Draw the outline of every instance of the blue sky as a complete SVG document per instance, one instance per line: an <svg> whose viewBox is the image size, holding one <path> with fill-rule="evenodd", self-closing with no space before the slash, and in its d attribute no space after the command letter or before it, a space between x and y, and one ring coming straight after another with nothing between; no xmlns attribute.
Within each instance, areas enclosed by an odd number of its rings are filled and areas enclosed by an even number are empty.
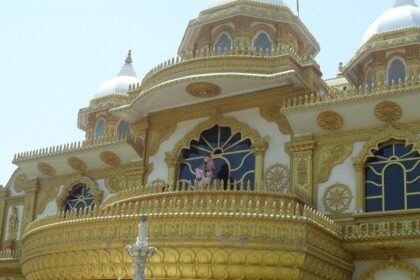
<svg viewBox="0 0 420 280"><path fill-rule="evenodd" d="M0 34L1 38L0 51L0 123L1 127L0 148L0 184L6 184L16 167L11 162L15 153L76 141L83 139L84 133L77 129L77 114L79 109L87 106L102 82L116 75L124 60L128 49L132 49L134 64L139 77L143 77L151 68L163 61L174 56L189 20L195 18L201 10L208 6L211 0L165 0L157 1L135 0L14 0L12 1L0 1ZM370 24L384 11L392 6L394 0L300 0L301 12L301 19L321 44L321 53L316 57L326 78L335 76L339 61L347 62L359 47L363 34ZM284 0L294 10L296 5L294 0Z"/></svg>

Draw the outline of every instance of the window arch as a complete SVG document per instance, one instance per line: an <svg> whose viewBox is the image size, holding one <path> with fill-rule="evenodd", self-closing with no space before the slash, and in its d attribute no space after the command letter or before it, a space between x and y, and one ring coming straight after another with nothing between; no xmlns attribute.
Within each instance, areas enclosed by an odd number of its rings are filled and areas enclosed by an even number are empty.
<svg viewBox="0 0 420 280"><path fill-rule="evenodd" d="M407 145L405 141L390 139L390 140L379 144L377 149L373 150L371 156L367 158L365 165L365 208L366 212L386 211L412 209L420 209L420 153L416 151L412 145Z"/></svg>
<svg viewBox="0 0 420 280"><path fill-rule="evenodd" d="M64 210L66 212L70 211L74 209L78 211L87 208L91 209L94 208L95 204L95 198L90 188L87 186L83 184L76 184L72 189L67 196L65 201Z"/></svg>
<svg viewBox="0 0 420 280"><path fill-rule="evenodd" d="M220 34L214 45L214 49L218 52L224 52L232 49L232 39L230 35L226 32L224 32Z"/></svg>
<svg viewBox="0 0 420 280"><path fill-rule="evenodd" d="M407 72L406 65L403 59L397 57L390 61L390 62L387 69L387 73L388 83L392 83L397 84L401 81L405 81L407 77Z"/></svg>
<svg viewBox="0 0 420 280"><path fill-rule="evenodd" d="M273 43L269 36L266 32L258 32L254 37L252 41L253 50L254 49L256 49L258 51L264 51L262 52L269 51L267 52L271 53L273 47Z"/></svg>
<svg viewBox="0 0 420 280"><path fill-rule="evenodd" d="M224 181L226 186L228 180L242 182L254 182L255 172L255 156L252 150L252 144L249 138L244 138L240 132L234 132L230 127L216 125L202 132L198 140L192 140L188 148L184 148L181 152L180 181L192 181L196 178L195 169L200 166L206 153L210 154L216 165L215 175L216 179Z"/></svg>
<svg viewBox="0 0 420 280"><path fill-rule="evenodd" d="M365 88L369 90L371 90L373 86L373 72L372 68L369 68L367 72L366 71L365 82Z"/></svg>
<svg viewBox="0 0 420 280"><path fill-rule="evenodd" d="M120 137L126 137L131 135L131 131L129 123L128 123L124 121L120 121L117 127L117 136Z"/></svg>
<svg viewBox="0 0 420 280"><path fill-rule="evenodd" d="M104 119L99 119L95 127L95 132L94 134L95 138L102 138L106 135L105 134L106 127Z"/></svg>

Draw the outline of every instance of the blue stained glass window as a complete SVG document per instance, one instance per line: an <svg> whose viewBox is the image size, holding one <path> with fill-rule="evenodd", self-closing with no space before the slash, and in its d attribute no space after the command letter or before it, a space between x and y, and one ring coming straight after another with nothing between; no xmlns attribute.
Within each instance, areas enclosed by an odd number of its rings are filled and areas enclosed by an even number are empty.
<svg viewBox="0 0 420 280"><path fill-rule="evenodd" d="M366 163L365 174L365 204L366 212L414 209L420 208L420 155L413 147L397 140L391 140L381 144L377 150L373 151L373 156L369 158Z"/></svg>
<svg viewBox="0 0 420 280"><path fill-rule="evenodd" d="M266 52L267 50L270 54L271 53L273 46L273 44L269 37L265 32L260 32L253 40L253 48L257 50L257 51L261 51Z"/></svg>
<svg viewBox="0 0 420 280"><path fill-rule="evenodd" d="M64 210L67 212L73 209L80 210L87 208L93 208L95 203L94 204L94 199L93 195L90 190L90 188L82 184L80 184L75 186L66 198Z"/></svg>
<svg viewBox="0 0 420 280"><path fill-rule="evenodd" d="M231 50L232 46L232 40L230 36L226 33L223 33L218 39L214 46L214 47L217 52L222 52Z"/></svg>
<svg viewBox="0 0 420 280"><path fill-rule="evenodd" d="M105 129L106 129L105 125L105 121L102 119L101 119L97 122L95 130L95 138L101 138L105 136Z"/></svg>
<svg viewBox="0 0 420 280"><path fill-rule="evenodd" d="M242 181L246 184L249 182L254 183L255 156L251 150L252 142L247 138L243 138L239 132L232 132L231 128L227 127L222 127L217 125L212 128L202 132L198 141L194 140L190 142L189 148L183 149L181 154L182 162L180 169L180 180L191 181L195 181L195 169L201 165L204 159L206 153L210 154L216 165L216 179L221 180L226 184L229 179L232 183L235 180Z"/></svg>
<svg viewBox="0 0 420 280"><path fill-rule="evenodd" d="M131 133L130 126L127 122L123 121L122 121L118 124L117 131L117 135L120 137L125 137L130 135Z"/></svg>
<svg viewBox="0 0 420 280"><path fill-rule="evenodd" d="M388 82L397 84L400 80L405 82L407 75L406 71L407 73L406 67L404 63L401 59L397 58L393 60L389 66L388 71Z"/></svg>

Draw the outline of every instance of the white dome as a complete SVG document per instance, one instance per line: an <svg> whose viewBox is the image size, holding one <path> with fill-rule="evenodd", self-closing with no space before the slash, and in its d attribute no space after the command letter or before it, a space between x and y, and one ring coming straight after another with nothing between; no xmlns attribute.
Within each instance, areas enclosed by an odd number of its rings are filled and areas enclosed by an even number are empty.
<svg viewBox="0 0 420 280"><path fill-rule="evenodd" d="M368 29L365 33L362 42L362 44L366 43L371 37L379 33L391 31L411 27L420 27L420 8L416 5L415 0L396 0L393 8L389 9L382 14Z"/></svg>
<svg viewBox="0 0 420 280"><path fill-rule="evenodd" d="M140 81L137 77L136 73L133 66L132 67L131 50L129 53L125 61L125 62L117 76L111 79L104 82L99 88L94 98L98 98L114 94L126 95L128 91L130 85L140 82Z"/></svg>
<svg viewBox="0 0 420 280"><path fill-rule="evenodd" d="M225 4L236 1L237 0L211 0L210 8ZM260 2L265 3L274 4L282 6L286 6L285 5L283 1L284 0L255 0L256 2Z"/></svg>

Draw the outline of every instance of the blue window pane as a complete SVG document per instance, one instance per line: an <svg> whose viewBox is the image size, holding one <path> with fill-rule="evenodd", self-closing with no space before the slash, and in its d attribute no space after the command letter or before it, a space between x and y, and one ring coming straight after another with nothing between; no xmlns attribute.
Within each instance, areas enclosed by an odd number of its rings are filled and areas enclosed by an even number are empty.
<svg viewBox="0 0 420 280"><path fill-rule="evenodd" d="M273 45L268 36L266 33L262 32L257 35L258 36L254 38L253 43L253 47L258 51L266 51L271 52Z"/></svg>
<svg viewBox="0 0 420 280"><path fill-rule="evenodd" d="M101 119L102 120L99 120L96 126L95 131L95 138L101 138L105 136L105 121Z"/></svg>
<svg viewBox="0 0 420 280"><path fill-rule="evenodd" d="M223 52L232 48L232 41L230 37L225 33L223 33L219 38L214 46L214 47L216 50L217 51Z"/></svg>
<svg viewBox="0 0 420 280"><path fill-rule="evenodd" d="M396 210L405 209L405 205L404 182L405 172L403 167L398 164L390 164L384 171L384 179L385 201L385 209L388 211Z"/></svg>
<svg viewBox="0 0 420 280"><path fill-rule="evenodd" d="M382 199L380 198L376 199L370 199L366 200L366 212L371 212L382 211Z"/></svg>
<svg viewBox="0 0 420 280"><path fill-rule="evenodd" d="M407 208L410 209L416 209L420 208L420 195L409 195L407 198Z"/></svg>
<svg viewBox="0 0 420 280"><path fill-rule="evenodd" d="M94 206L94 198L90 190L87 186L83 185L76 185L69 194L66 199L65 206L64 208L66 212L74 209L79 210L81 210L87 208L93 208Z"/></svg>
<svg viewBox="0 0 420 280"><path fill-rule="evenodd" d="M130 135L131 134L130 130L130 126L127 122L123 121L121 121L118 126L117 129L117 135L120 137L125 137Z"/></svg>
<svg viewBox="0 0 420 280"><path fill-rule="evenodd" d="M389 66L388 73L388 82L390 83L394 82L395 83L399 83L400 79L402 81L405 81L407 76L406 73L406 67L402 60L400 59L394 59Z"/></svg>

